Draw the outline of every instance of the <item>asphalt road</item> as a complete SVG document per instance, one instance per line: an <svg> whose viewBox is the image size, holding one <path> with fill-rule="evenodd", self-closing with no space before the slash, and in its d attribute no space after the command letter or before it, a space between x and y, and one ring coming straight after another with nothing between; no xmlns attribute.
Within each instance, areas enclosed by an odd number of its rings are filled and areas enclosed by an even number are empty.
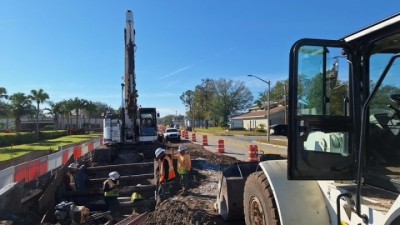
<svg viewBox="0 0 400 225"><path fill-rule="evenodd" d="M223 140L224 144L224 153L220 153L234 157L242 161L248 161L248 155L250 145L257 145L258 151L265 154L269 153L272 154L279 154L285 156L287 155L287 146L282 146L274 145L261 142L260 140L264 140L268 139L264 136L220 136L201 133L196 132L196 141L193 141L192 138L192 132L189 132L189 140L195 143L199 144L203 144L203 135L207 135L207 141L208 145L204 147L208 150L214 152L218 152L218 149L222 149L218 145L219 140ZM286 137L278 136L270 136L270 140L279 139L286 139Z"/></svg>

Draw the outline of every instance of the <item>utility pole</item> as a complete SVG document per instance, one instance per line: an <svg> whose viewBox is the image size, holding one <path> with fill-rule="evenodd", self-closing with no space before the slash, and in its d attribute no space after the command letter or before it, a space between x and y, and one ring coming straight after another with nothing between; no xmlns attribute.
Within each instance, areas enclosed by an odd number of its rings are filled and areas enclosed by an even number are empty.
<svg viewBox="0 0 400 225"><path fill-rule="evenodd" d="M246 76L253 77L260 80L268 85L268 89L267 102L268 100L267 107L267 117L268 121L267 128L267 142L270 142L270 120L271 122L270 117L270 82L271 84L270 80L267 81L258 77L254 75L250 75L252 74Z"/></svg>
<svg viewBox="0 0 400 225"><path fill-rule="evenodd" d="M283 87L284 89L284 102L285 112L284 110L285 116L284 114L285 126L287 123L287 97L286 88L286 84L285 82Z"/></svg>
<svg viewBox="0 0 400 225"><path fill-rule="evenodd" d="M126 123L125 118L125 108L124 90L125 84L123 83L121 83L121 109L120 116L121 122L120 137L121 142L124 142L125 138L125 127Z"/></svg>

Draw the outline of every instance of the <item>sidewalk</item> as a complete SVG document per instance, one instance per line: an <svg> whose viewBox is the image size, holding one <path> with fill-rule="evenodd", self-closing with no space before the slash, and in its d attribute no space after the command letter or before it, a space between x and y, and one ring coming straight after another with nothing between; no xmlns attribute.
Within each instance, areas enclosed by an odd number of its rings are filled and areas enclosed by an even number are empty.
<svg viewBox="0 0 400 225"><path fill-rule="evenodd" d="M223 139L224 143L224 153L220 153L222 154L237 158L239 160L244 161L248 161L249 157L248 158L249 146L252 145L257 145L259 154L279 154L283 156L287 156L287 146L282 146L274 145L261 142L255 140L251 137L245 137L247 138L242 137L228 136L219 136L210 134L194 132L196 135L196 141L194 142L192 140L192 136L193 132L189 132L189 140L197 144L202 145L203 143L203 135L206 135L208 144L207 146L204 146L205 149L212 152L218 153L218 141Z"/></svg>

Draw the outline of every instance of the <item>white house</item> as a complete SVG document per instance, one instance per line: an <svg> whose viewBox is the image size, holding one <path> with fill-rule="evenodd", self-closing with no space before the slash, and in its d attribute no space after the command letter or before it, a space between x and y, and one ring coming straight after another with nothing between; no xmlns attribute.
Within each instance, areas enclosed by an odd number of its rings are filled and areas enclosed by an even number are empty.
<svg viewBox="0 0 400 225"><path fill-rule="evenodd" d="M275 124L285 124L286 116L285 117L286 111L285 106L275 103L271 105L269 110L270 112L270 123L268 123L268 109L265 109L264 104L261 108L259 107L254 107L248 110L249 112L239 115L235 116L230 119L230 129L238 129L253 130L260 129L262 126L265 130L269 126Z"/></svg>

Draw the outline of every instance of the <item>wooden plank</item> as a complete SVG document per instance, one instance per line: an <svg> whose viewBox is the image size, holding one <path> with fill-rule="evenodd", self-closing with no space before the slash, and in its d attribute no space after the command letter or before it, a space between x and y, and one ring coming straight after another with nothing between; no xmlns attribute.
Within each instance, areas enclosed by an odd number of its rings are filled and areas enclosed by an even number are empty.
<svg viewBox="0 0 400 225"><path fill-rule="evenodd" d="M73 160L73 155L71 155L71 156L65 165L64 165L57 171L56 171L54 179L52 181L43 193L38 202L38 210L40 214L45 214L45 213L53 210L54 213L54 208L56 204L55 201L56 193L63 181L63 179L68 170L68 166Z"/></svg>
<svg viewBox="0 0 400 225"><path fill-rule="evenodd" d="M134 163L126 164L110 165L104 166L88 167L87 169L88 173L97 171L101 171L106 170L110 171L122 169L131 169L147 167L153 167L154 163L155 162L145 162L141 163Z"/></svg>
<svg viewBox="0 0 400 225"><path fill-rule="evenodd" d="M99 196L104 195L103 189L101 188L93 188L83 191L72 191L66 192L62 195L65 197L80 197L87 196L85 197L92 196ZM142 185L138 186L130 186L120 187L120 191L119 192L121 196L129 196L134 192L150 191L154 191L157 187L154 185Z"/></svg>
<svg viewBox="0 0 400 225"><path fill-rule="evenodd" d="M150 179L154 178L154 174L152 173L150 174L146 174L134 175L122 176L120 177L120 181L126 181L138 179ZM104 182L107 178L92 178L94 179L89 179L89 181L91 184L100 183Z"/></svg>

